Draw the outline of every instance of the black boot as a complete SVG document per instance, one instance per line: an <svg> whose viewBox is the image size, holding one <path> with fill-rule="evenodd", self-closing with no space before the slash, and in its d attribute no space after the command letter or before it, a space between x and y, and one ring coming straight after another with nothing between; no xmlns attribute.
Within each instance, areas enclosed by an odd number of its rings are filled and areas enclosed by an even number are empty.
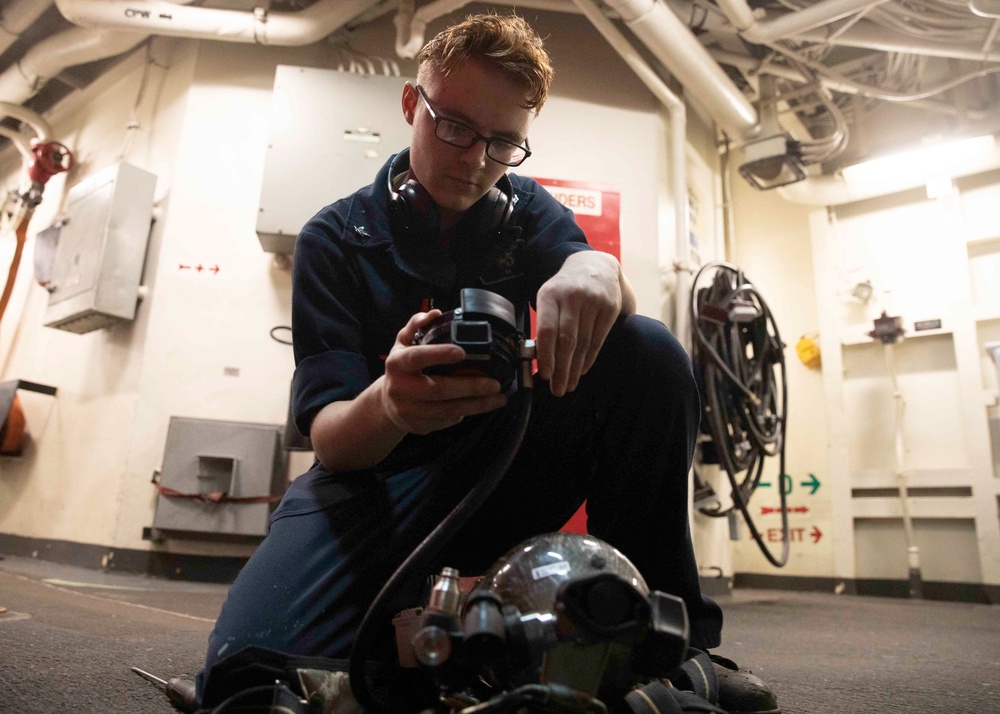
<svg viewBox="0 0 1000 714"><path fill-rule="evenodd" d="M716 675L718 692L718 705L731 714L781 714L775 695L768 685L749 671L741 670L733 661L715 654L709 654Z"/></svg>

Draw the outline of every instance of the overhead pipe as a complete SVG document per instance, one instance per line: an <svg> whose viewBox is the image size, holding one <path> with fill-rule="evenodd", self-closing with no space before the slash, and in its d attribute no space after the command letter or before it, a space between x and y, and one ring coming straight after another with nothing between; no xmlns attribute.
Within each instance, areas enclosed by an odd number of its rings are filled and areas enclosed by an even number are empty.
<svg viewBox="0 0 1000 714"><path fill-rule="evenodd" d="M12 0L3 3L2 12L2 22L0 22L0 55L19 39L20 35L34 23L52 4L52 0Z"/></svg>
<svg viewBox="0 0 1000 714"><path fill-rule="evenodd" d="M33 46L19 61L0 74L0 99L13 104L22 104L36 94L48 79L57 75L68 67L119 55L132 49L146 39L146 35L82 28L73 28L50 36Z"/></svg>
<svg viewBox="0 0 1000 714"><path fill-rule="evenodd" d="M810 30L881 4L888 0L822 0L802 9L782 14L770 20L762 21L757 19L756 15L745 0L717 0L717 4L741 36L749 42L756 44L765 44L781 39L793 37L804 31Z"/></svg>
<svg viewBox="0 0 1000 714"><path fill-rule="evenodd" d="M0 125L0 136L10 140L11 142L21 155L22 159L26 164L32 160L33 156L29 139L19 132L13 129Z"/></svg>
<svg viewBox="0 0 1000 714"><path fill-rule="evenodd" d="M805 81L800 73L786 66L770 62L763 62L752 57L711 47L708 51L712 57L722 64L734 67L753 76L766 74L798 83ZM922 99L905 102L905 106L912 107L927 111L959 117L973 121L983 121L986 117L986 112L966 109L943 102ZM818 76L820 84L827 89L841 93L855 95L864 94L858 85L839 81L833 78Z"/></svg>
<svg viewBox="0 0 1000 714"><path fill-rule="evenodd" d="M305 10L295 13L254 13L191 7L177 3L141 0L122 2L118 0L58 0L56 5L67 20L89 26L73 28L50 36L33 46L17 63L0 74L0 100L15 104L22 104L36 94L46 81L69 67L119 55L133 49L151 35L159 34L220 40L304 45L317 41L378 3L381 0L321 0Z"/></svg>
<svg viewBox="0 0 1000 714"><path fill-rule="evenodd" d="M427 25L433 20L453 12L468 4L472 0L435 0L415 10L414 0L402 0L398 11L394 19L394 23L396 30L396 40L395 49L398 56L405 59L415 58L425 43L425 34Z"/></svg>
<svg viewBox="0 0 1000 714"><path fill-rule="evenodd" d="M408 59L415 58L426 41L426 29L429 23L443 16L456 11L473 0L434 0L416 9L414 0L402 0L393 21L396 31L395 51L399 57ZM529 8L556 12L579 13L579 8L574 4L576 0L499 0L494 4L510 5L520 9Z"/></svg>
<svg viewBox="0 0 1000 714"><path fill-rule="evenodd" d="M10 102L0 101L0 118L7 116L16 119L29 126L34 132L38 141L47 141L52 135L52 130L50 125L41 115L34 111L25 107Z"/></svg>
<svg viewBox="0 0 1000 714"><path fill-rule="evenodd" d="M990 51L989 43L978 43L959 44L920 39L911 35L890 29L866 19L858 22L847 29L817 28L796 31L793 39L830 45L925 56L968 60L979 62L1000 62L1000 52ZM701 28L712 35L734 37L740 36L736 23L709 11L699 23ZM679 18L689 17L695 5L687 0L666 0L667 4ZM777 15L764 26L774 23L779 27L787 25L807 9ZM776 41L785 38L778 36L769 41ZM990 39L988 32L986 39Z"/></svg>
<svg viewBox="0 0 1000 714"><path fill-rule="evenodd" d="M161 0L56 0L56 5L67 20L81 26L158 35L282 46L301 46L318 42L382 0L320 0L307 8L294 12L271 12L257 8L251 12L181 5Z"/></svg>
<svg viewBox="0 0 1000 714"><path fill-rule="evenodd" d="M663 3L656 0L606 0L607 5L619 13L626 25L685 87L686 92L703 104L714 119L731 135L748 139L757 132L758 118L756 110L680 19Z"/></svg>
<svg viewBox="0 0 1000 714"><path fill-rule="evenodd" d="M975 44L961 45L944 43L932 40L925 40L880 26L869 21L858 23L835 37L829 37L826 30L812 30L798 34L796 39L814 42L825 42L833 45L946 58L961 59L979 62L1000 62L1000 53Z"/></svg>
<svg viewBox="0 0 1000 714"><path fill-rule="evenodd" d="M686 108L684 102L674 94L641 56L629 40L621 34L612 22L592 0L573 0L575 4L650 91L667 108L670 124L669 154L674 214L674 248L670 263L666 260L667 251L663 240L658 247L661 273L671 272L675 274L673 332L689 352L691 345L688 305L692 268L690 255L686 152Z"/></svg>

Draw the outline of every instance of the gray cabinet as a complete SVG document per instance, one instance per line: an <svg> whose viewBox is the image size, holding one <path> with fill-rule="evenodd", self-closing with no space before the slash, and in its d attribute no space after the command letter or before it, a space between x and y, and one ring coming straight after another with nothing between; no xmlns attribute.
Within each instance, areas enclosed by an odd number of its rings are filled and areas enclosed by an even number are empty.
<svg viewBox="0 0 1000 714"><path fill-rule="evenodd" d="M211 538L215 536L263 537L266 533L268 516L286 486L286 455L281 446L281 426L175 417L171 417L164 458L159 478L159 492L151 534L154 541L166 536Z"/></svg>

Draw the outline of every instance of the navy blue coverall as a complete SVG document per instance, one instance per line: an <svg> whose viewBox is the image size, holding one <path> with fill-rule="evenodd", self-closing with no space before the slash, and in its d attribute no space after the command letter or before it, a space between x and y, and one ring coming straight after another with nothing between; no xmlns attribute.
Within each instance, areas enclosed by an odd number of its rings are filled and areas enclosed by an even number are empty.
<svg viewBox="0 0 1000 714"><path fill-rule="evenodd" d="M522 446L499 488L436 560L469 576L482 573L510 548L534 535L558 530L587 499L589 532L623 551L643 575L650 587L683 597L690 616L693 647L717 647L723 618L717 604L702 595L688 525L688 474L700 417L699 398L688 357L674 336L658 321L635 315L618 318L595 364L573 392L555 399L543 380L536 380L531 416ZM306 435L317 412L332 401L352 399L384 372L384 361L401 326L430 303L445 311L456 308L461 287L480 287L504 295L516 305L525 305L573 252L591 249L570 213L532 179L510 175L516 201L511 219L500 235L477 235L476 205L462 218L445 247L432 220L404 232L389 218L388 162L370 186L321 210L299 234L294 255L293 322L296 368L293 385L293 411L298 429ZM255 645L290 654L345 658L367 607L401 562L470 489L483 465L500 456L491 451L498 435L481 433L487 414L426 436L409 435L384 461L367 470L333 474L318 463L293 482L271 517L269 533L233 583L210 640L205 670L244 647ZM400 609L423 603L400 602Z"/></svg>

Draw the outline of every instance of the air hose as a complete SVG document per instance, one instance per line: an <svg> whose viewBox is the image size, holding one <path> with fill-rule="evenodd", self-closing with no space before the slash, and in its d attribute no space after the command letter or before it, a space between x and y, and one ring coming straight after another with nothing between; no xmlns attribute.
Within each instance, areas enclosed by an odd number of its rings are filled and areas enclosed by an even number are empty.
<svg viewBox="0 0 1000 714"><path fill-rule="evenodd" d="M364 616L352 647L349 664L349 676L352 693L366 713L376 714L395 711L393 707L379 700L369 688L366 673L367 654L371 648L374 631L392 615L388 608L405 583L417 574L425 572L446 543L465 525L493 492L513 462L526 432L532 405L532 389L522 387L512 395L506 407L480 426L479 435L499 433L505 435L497 450L498 456L469 492L400 565L382 588Z"/></svg>
<svg viewBox="0 0 1000 714"><path fill-rule="evenodd" d="M786 373L782 342L772 313L762 297L738 267L722 262L711 262L702 267L693 281L691 298L692 360L705 403L702 430L710 435L715 454L731 485L733 506L721 508L712 488L695 474L696 502L715 502L711 505L697 505L699 512L711 517L728 517L735 507L742 514L753 537L766 559L778 568L788 562L789 534L785 483L785 437L787 406ZM778 485L782 528L782 553L775 558L763 541L748 509L750 498L760 482L766 457L779 457ZM699 288L699 280L709 271L715 271L711 286Z"/></svg>

